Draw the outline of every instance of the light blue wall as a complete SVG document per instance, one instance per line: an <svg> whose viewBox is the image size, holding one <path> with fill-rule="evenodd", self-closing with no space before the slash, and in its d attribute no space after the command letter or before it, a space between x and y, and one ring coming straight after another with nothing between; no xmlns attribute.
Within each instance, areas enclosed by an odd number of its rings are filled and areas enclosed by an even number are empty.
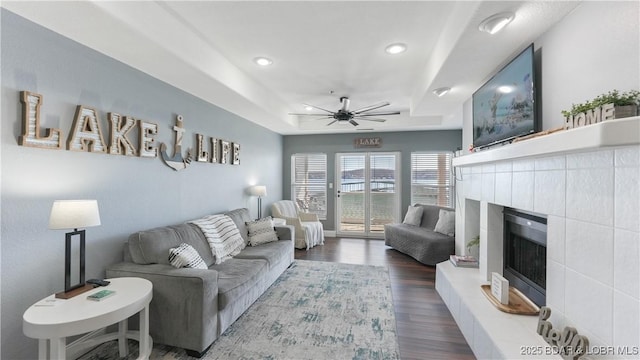
<svg viewBox="0 0 640 360"><path fill-rule="evenodd" d="M131 232L152 227L178 223L204 215L247 206L256 215L256 201L243 192L249 185L257 183L267 185L269 195L264 203L265 210L270 208L270 202L281 199L283 137L170 86L141 72L23 19L3 9L1 21L2 67L1 181L2 225L1 263L2 359L37 359L37 341L24 336L22 332L22 314L31 304L48 295L63 290L64 231L48 229L49 212L54 199L90 198L99 200L102 226L87 228L87 278L103 277L105 266L121 260L123 243ZM186 170L176 172L164 165L160 158L151 159L33 148L19 146L17 141L22 129L19 93L23 89L43 94L42 127L61 128L67 140L76 105L92 106L98 110L104 135L109 136L105 113L114 112L157 123L159 127L158 142L165 142L173 149L175 115L182 114L185 120L184 147L194 147L196 132L241 143L241 164L237 166L193 162Z"/></svg>
<svg viewBox="0 0 640 360"><path fill-rule="evenodd" d="M335 159L336 153L370 151L401 152L401 213L402 217L410 203L410 176L411 152L430 151L446 151L453 152L461 147L462 130L446 130L444 131L424 131L402 132L336 134L326 135L292 135L284 137L284 146L283 157L284 171L283 196L287 199L291 199L291 155L298 153L327 153L327 170L328 182L335 183ZM328 209L327 218L323 223L326 230L335 230L335 204L336 194L335 189L328 189L328 198L327 205ZM380 149L354 149L354 138L382 137L383 145Z"/></svg>

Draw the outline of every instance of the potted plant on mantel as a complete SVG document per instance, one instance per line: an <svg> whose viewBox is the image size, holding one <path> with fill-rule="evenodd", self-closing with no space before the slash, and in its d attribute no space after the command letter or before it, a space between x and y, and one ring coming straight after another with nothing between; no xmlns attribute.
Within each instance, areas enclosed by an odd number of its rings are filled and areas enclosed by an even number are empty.
<svg viewBox="0 0 640 360"><path fill-rule="evenodd" d="M479 259L479 252L480 236L478 235L466 244L467 252L466 254L469 255L473 256L477 259ZM478 251L473 251L476 250Z"/></svg>
<svg viewBox="0 0 640 360"><path fill-rule="evenodd" d="M621 93L617 90L613 90L598 96L592 100L579 104L572 104L572 107L570 111L564 110L560 113L566 118L595 109L606 104L614 104L615 118L621 118L634 116L638 116L638 107L640 104L640 91L636 90L632 90L627 92Z"/></svg>

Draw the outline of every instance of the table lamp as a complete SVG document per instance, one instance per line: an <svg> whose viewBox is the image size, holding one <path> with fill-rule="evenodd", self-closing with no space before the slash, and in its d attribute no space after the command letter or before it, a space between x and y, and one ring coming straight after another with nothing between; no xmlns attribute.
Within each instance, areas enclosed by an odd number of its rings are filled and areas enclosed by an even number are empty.
<svg viewBox="0 0 640 360"><path fill-rule="evenodd" d="M93 289L92 285L85 284L85 230L78 230L78 228L83 228L101 225L98 207L97 200L55 200L50 213L49 229L73 229L73 231L66 233L65 250L65 290L56 294L56 298L68 299L87 291ZM71 286L71 259L72 239L75 235L79 235L80 246L79 257L79 283Z"/></svg>
<svg viewBox="0 0 640 360"><path fill-rule="evenodd" d="M262 197L267 195L266 186L262 185L257 185L250 187L249 190L250 195L257 196L258 198L258 219L262 218Z"/></svg>

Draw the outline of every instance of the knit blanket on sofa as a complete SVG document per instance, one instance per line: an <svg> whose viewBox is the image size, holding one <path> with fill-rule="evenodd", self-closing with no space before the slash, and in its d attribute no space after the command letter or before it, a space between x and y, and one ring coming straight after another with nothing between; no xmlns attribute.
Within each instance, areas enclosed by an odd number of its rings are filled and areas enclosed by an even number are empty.
<svg viewBox="0 0 640 360"><path fill-rule="evenodd" d="M246 245L239 232L238 228L230 217L226 215L211 215L189 222L198 226L204 234L215 257L215 263L219 264L228 259L238 254Z"/></svg>

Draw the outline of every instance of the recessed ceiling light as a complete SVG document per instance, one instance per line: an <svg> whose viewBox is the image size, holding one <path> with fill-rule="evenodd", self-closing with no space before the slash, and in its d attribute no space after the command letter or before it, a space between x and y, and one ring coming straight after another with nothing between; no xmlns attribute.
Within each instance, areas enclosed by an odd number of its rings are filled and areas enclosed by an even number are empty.
<svg viewBox="0 0 640 360"><path fill-rule="evenodd" d="M405 51L406 51L407 47L405 44L400 43L397 43L387 46L385 49L386 52L393 55L401 53Z"/></svg>
<svg viewBox="0 0 640 360"><path fill-rule="evenodd" d="M255 63L261 66L267 66L272 64L274 62L270 59L265 57L258 57L254 59L254 61Z"/></svg>
<svg viewBox="0 0 640 360"><path fill-rule="evenodd" d="M491 16L482 21L479 26L479 30L493 35L503 29L507 25L515 18L515 14L511 12L502 12Z"/></svg>
<svg viewBox="0 0 640 360"><path fill-rule="evenodd" d="M313 110L313 107L312 107L308 105L306 105L305 108L305 110L309 111Z"/></svg>
<svg viewBox="0 0 640 360"><path fill-rule="evenodd" d="M451 89L450 87L442 87L433 90L433 93L439 97L441 97L447 94Z"/></svg>

